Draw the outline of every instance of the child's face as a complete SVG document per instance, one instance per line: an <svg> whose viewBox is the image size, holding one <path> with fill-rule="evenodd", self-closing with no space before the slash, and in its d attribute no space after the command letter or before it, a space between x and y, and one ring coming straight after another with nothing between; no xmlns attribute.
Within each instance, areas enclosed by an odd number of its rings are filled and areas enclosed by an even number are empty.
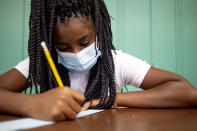
<svg viewBox="0 0 197 131"><path fill-rule="evenodd" d="M95 30L91 17L88 17L88 19L84 17L80 17L80 16L78 17L73 17L68 20L66 20L63 22L60 21L60 19L58 19L56 29L56 47L59 51L64 52L70 52L75 53L75 54L79 52L83 49L94 43L95 39Z"/></svg>

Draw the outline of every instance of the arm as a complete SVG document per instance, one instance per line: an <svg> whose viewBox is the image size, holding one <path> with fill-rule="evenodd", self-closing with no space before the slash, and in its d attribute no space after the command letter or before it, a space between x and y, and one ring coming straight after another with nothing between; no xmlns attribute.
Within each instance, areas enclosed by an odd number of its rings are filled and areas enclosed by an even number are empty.
<svg viewBox="0 0 197 131"><path fill-rule="evenodd" d="M151 67L149 70L142 83L140 87L144 89L144 91L133 92L121 93L117 94L117 98L116 102L117 106L137 107L138 108L166 108L183 107L187 107L196 106L197 104L197 89L187 81L187 80L180 76L176 74L170 72L155 68Z"/></svg>
<svg viewBox="0 0 197 131"><path fill-rule="evenodd" d="M18 92L24 91L23 90L25 89L26 79L18 70L14 69L11 70L1 75L0 76L0 112L10 113L15 114L19 114L24 115L24 110L20 107L24 107L23 104L24 102L25 104L25 100L27 100L28 95L24 95ZM15 92L17 93L12 93Z"/></svg>
<svg viewBox="0 0 197 131"><path fill-rule="evenodd" d="M41 94L32 95L28 94L24 94L18 93L25 89L26 79L20 72L15 69L13 69L0 76L0 112L5 113L9 113L13 114L30 116L34 118L46 120L56 120L54 121L65 120L66 118L73 119L74 119L79 111L81 111L81 109L80 105L85 99L85 97L81 94L75 91L70 88L56 88Z"/></svg>
<svg viewBox="0 0 197 131"><path fill-rule="evenodd" d="M14 92L21 92L25 89L25 85L27 80L26 79L18 70L14 68L15 69L12 69L9 71L1 75L0 76L0 89L1 89Z"/></svg>

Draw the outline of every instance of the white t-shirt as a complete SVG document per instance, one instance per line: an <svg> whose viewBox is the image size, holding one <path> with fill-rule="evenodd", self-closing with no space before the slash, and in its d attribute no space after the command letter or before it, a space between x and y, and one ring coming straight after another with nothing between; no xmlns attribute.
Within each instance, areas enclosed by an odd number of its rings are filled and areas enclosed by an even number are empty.
<svg viewBox="0 0 197 131"><path fill-rule="evenodd" d="M128 54L124 53L120 51L116 51L116 55L113 50L112 53L114 62L115 70L115 81L116 89L117 93L121 92L122 87L126 85L131 85L136 87L140 87L141 84L150 67L150 65L144 61L141 60L135 57ZM80 73L76 72L68 72L71 83L71 88L79 92L84 94L87 84L88 80L89 72L84 72ZM15 68L20 72L27 78L29 74L29 57L19 63Z"/></svg>

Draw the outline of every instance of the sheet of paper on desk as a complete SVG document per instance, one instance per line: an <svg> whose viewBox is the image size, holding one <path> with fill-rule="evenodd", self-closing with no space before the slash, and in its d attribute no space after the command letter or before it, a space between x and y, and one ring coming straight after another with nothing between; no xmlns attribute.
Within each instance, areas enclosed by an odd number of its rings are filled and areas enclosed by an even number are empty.
<svg viewBox="0 0 197 131"><path fill-rule="evenodd" d="M35 128L37 127L49 125L55 123L52 121L47 121L39 120L31 118L21 118L23 119L13 120L2 122L0 122L0 131L9 131L22 130L26 129ZM83 111L78 114L77 117L78 118L93 114L104 111L102 110L85 110L87 111Z"/></svg>

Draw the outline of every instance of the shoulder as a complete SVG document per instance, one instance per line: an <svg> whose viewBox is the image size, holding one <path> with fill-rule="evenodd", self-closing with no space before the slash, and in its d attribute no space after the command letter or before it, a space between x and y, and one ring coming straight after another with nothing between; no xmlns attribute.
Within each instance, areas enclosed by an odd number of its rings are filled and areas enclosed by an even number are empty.
<svg viewBox="0 0 197 131"><path fill-rule="evenodd" d="M29 72L29 57L27 57L27 58L18 63L14 68L16 69L26 77L24 78L28 78Z"/></svg>
<svg viewBox="0 0 197 131"><path fill-rule="evenodd" d="M116 65L117 66L122 66L124 64L129 64L129 66L137 66L138 64L143 65L147 65L147 62L130 54L122 52L123 51L117 50L113 50L112 53L113 58L114 62Z"/></svg>
<svg viewBox="0 0 197 131"><path fill-rule="evenodd" d="M112 51L113 58L114 62L115 70L115 78L117 86L121 86L120 87L127 85L132 85L136 87L140 87L141 84L144 78L150 67L150 66L147 62L142 60L127 53L125 53L121 51Z"/></svg>

